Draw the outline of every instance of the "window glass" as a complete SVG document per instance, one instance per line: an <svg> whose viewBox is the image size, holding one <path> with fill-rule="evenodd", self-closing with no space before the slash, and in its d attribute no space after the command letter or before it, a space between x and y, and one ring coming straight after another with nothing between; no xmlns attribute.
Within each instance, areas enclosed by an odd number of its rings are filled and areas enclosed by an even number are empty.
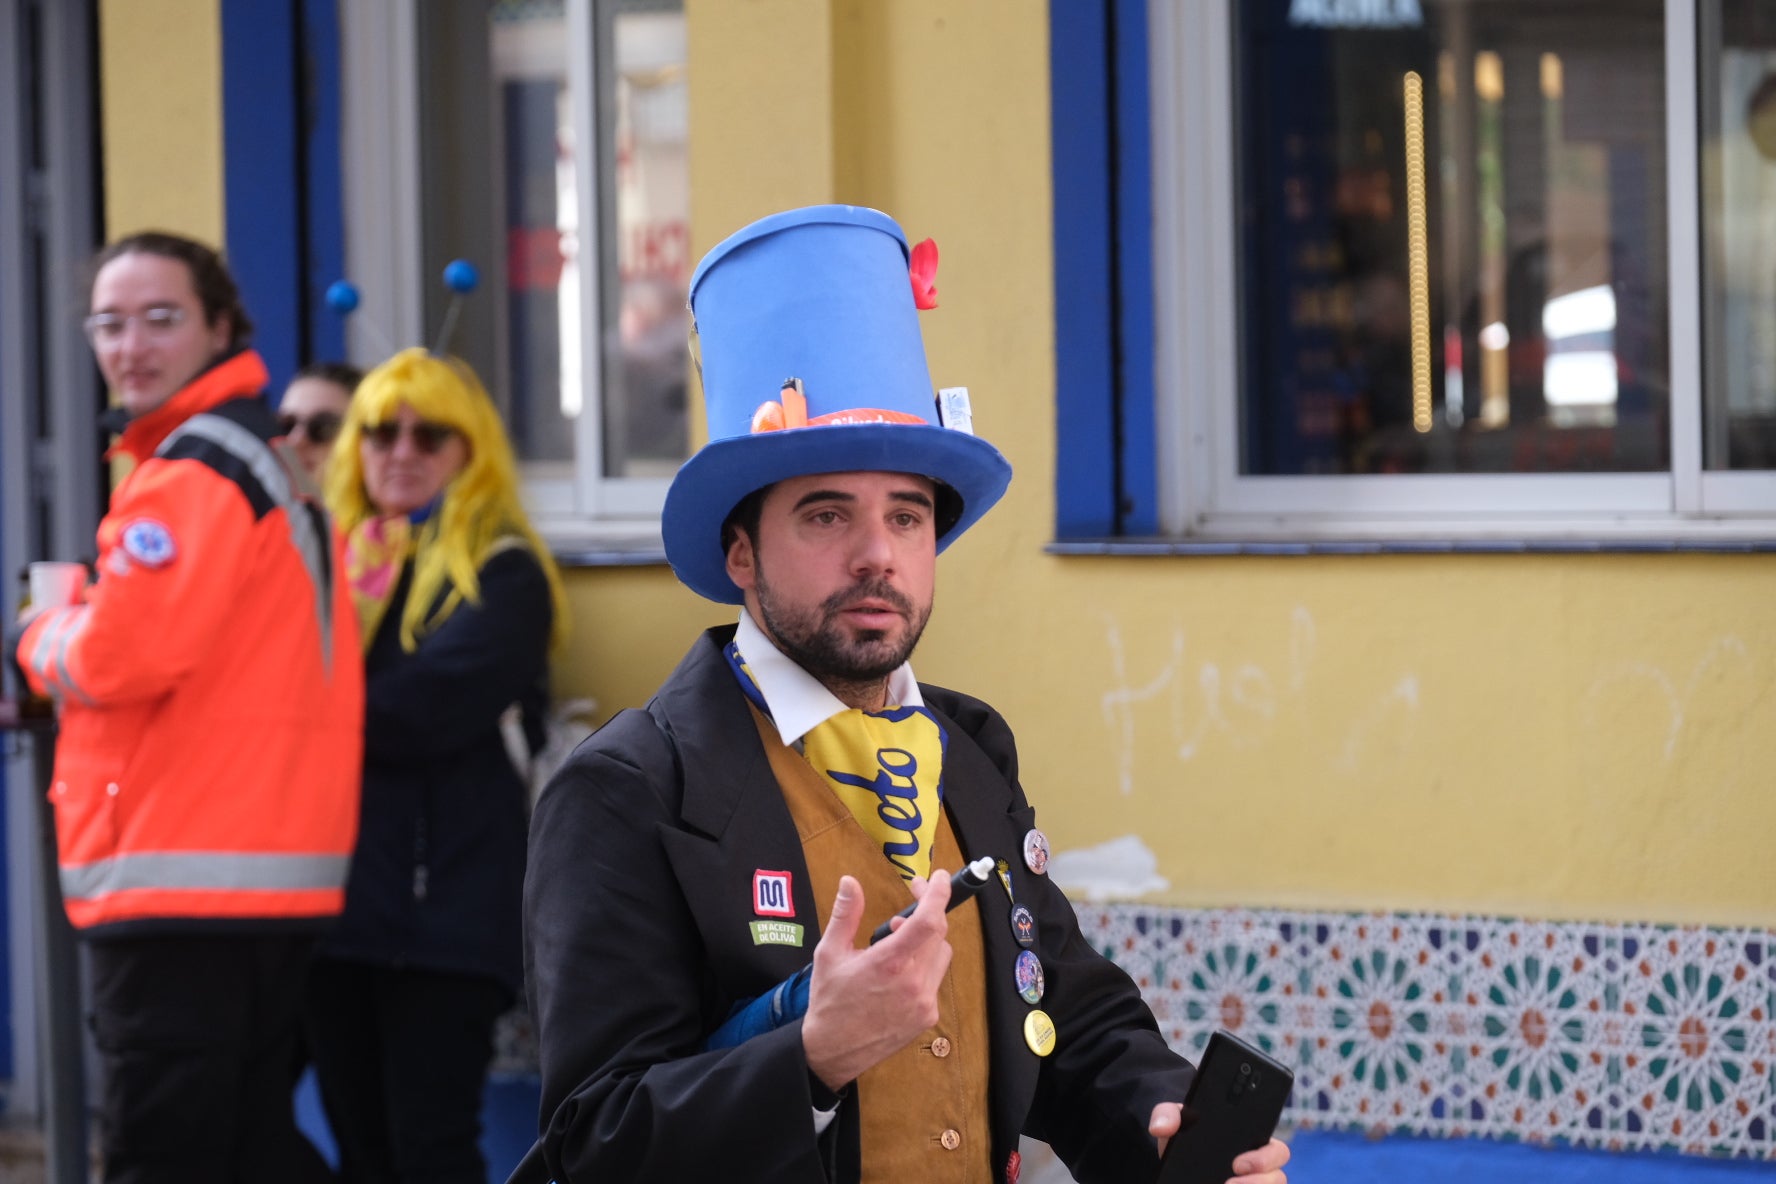
<svg viewBox="0 0 1776 1184"><path fill-rule="evenodd" d="M686 53L684 17L679 12L631 11L636 5L624 5L612 14L615 68L605 73L610 86L601 88L600 101L613 112L613 200L604 204L613 214L616 300L607 300L604 410L605 472L611 476L670 477L688 453L687 419L689 234L688 211Z"/></svg>
<svg viewBox="0 0 1776 1184"><path fill-rule="evenodd" d="M422 239L428 276L459 255L479 262L494 299L481 317L463 316L450 346L488 377L527 477L571 484L669 476L686 455L688 225L684 17L676 0L587 0L593 45L576 48L569 33L575 24L564 0L431 0L418 6L422 89ZM427 324L441 324L450 295L435 284L427 285ZM596 128L578 127L576 85L589 89ZM596 306L596 320L584 316L588 300Z"/></svg>
<svg viewBox="0 0 1776 1184"><path fill-rule="evenodd" d="M574 424L584 399L580 370L575 224L577 207L571 102L567 76L565 18L560 5L501 5L494 10L492 37L501 147L499 169L503 182L505 370L509 377L507 423L515 449L533 471L571 477L575 446Z"/></svg>
<svg viewBox="0 0 1776 1184"><path fill-rule="evenodd" d="M1390 0L1239 0L1235 12L1241 365L1240 468L1255 475L1635 471L1667 469L1669 360L1663 4L1658 0Z"/></svg>
<svg viewBox="0 0 1776 1184"><path fill-rule="evenodd" d="M1776 469L1776 5L1756 0L1718 0L1703 5L1700 44L1705 311L1704 326L1705 360L1703 422L1703 465L1710 469Z"/></svg>

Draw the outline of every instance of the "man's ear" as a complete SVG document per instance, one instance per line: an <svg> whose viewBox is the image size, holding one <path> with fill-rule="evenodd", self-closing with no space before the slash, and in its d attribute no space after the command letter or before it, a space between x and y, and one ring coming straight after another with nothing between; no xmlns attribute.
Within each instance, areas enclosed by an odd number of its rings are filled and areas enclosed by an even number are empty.
<svg viewBox="0 0 1776 1184"><path fill-rule="evenodd" d="M752 540L744 529L734 529L726 554L725 565L727 574L731 581L744 592L752 591L756 583L756 555Z"/></svg>
<svg viewBox="0 0 1776 1184"><path fill-rule="evenodd" d="M225 351L233 338L233 327L231 315L225 311L218 313L215 323L207 327L212 354L219 355Z"/></svg>

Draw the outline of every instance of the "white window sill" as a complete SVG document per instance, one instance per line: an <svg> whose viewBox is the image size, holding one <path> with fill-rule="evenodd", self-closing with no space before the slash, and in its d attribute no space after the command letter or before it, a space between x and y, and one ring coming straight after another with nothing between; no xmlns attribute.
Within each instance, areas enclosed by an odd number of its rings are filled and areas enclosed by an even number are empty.
<svg viewBox="0 0 1776 1184"><path fill-rule="evenodd" d="M1557 554L1776 553L1776 528L1761 522L1755 529L1739 523L1712 530L1694 529L1719 524L1686 524L1680 532L1668 525L1661 531L1603 530L1596 527L1568 534L1477 533L1471 524L1464 524L1465 537L1451 537L1452 532L1425 528L1391 535L1320 532L1324 537L1303 537L1310 532L1297 523L1288 530L1204 533L1183 537L1056 539L1045 545L1045 553L1064 556L1274 556L1420 554Z"/></svg>
<svg viewBox="0 0 1776 1184"><path fill-rule="evenodd" d="M558 565L564 568L665 565L666 561L658 520L565 520L540 518L534 523Z"/></svg>

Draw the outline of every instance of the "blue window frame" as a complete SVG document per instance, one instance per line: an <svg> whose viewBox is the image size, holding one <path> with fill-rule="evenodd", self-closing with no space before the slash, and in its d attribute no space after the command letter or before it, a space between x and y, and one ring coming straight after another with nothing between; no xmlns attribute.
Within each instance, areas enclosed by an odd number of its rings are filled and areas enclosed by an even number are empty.
<svg viewBox="0 0 1776 1184"><path fill-rule="evenodd" d="M1319 87L1347 123L1389 63L1382 41L1416 44L1481 12L1439 0L1385 10L1411 14L1423 32L1369 27L1380 6L1319 29L1321 8L1288 0L1204 0L1183 6L1139 0L1054 0L1050 5L1057 442L1055 552L1139 552L1356 546L1362 549L1675 547L1730 550L1769 547L1776 474L1760 452L1729 446L1765 428L1763 404L1729 391L1725 415L1706 374L1732 360L1727 323L1758 303L1696 250L1697 227L1717 238L1745 230L1721 211L1756 207L1718 176L1704 193L1703 163L1719 152L1751 153L1744 141L1744 94L1757 81L1727 68L1766 50L1742 0L1661 0L1650 58L1645 33L1629 45L1600 48L1562 33L1600 0L1550 0L1503 36L1507 48L1542 50L1540 84L1518 78L1508 90L1520 106L1558 103L1565 95L1570 138L1610 139L1585 112L1609 108L1603 83L1620 77L1665 78L1663 105L1633 125L1654 145L1669 139L1667 180L1650 191L1648 209L1661 202L1659 233L1643 233L1671 316L1670 464L1402 465L1328 467L1314 458L1253 461L1252 442L1302 406L1292 393L1327 366L1297 358L1278 363L1264 332L1281 333L1291 319L1358 314L1353 339L1381 336L1386 323L1361 321L1361 310L1314 301L1259 301L1275 269L1250 249L1277 231L1277 211L1255 202L1268 140L1279 137L1252 74L1282 27L1292 43L1360 56L1371 71L1321 78ZM1398 142L1379 131L1364 140L1407 180L1389 228L1421 235L1408 259L1429 258L1428 287L1412 289L1412 430L1448 451L1497 449L1503 416L1422 415L1422 395L1455 369L1435 349L1453 333L1436 316L1437 263L1477 225L1456 197L1472 188L1461 174L1422 169L1433 129L1450 144L1459 132L1469 92L1495 103L1488 66L1500 56L1499 45L1470 44L1450 68L1408 69ZM1568 211L1567 173L1518 168L1544 205ZM1543 157L1520 119L1507 143L1519 163ZM1592 168L1612 199L1632 178L1608 164ZM1592 428L1551 415L1545 426L1560 440ZM1296 72L1279 83L1296 97L1315 81ZM1566 291L1548 289L1544 322ZM1429 352L1430 383L1422 381L1419 352ZM1382 420L1352 416L1353 432ZM1664 332L1663 313L1640 320ZM1652 151L1636 141L1616 154Z"/></svg>
<svg viewBox="0 0 1776 1184"><path fill-rule="evenodd" d="M324 289L344 274L340 157L339 42L336 0L224 0L221 9L226 256L256 327L255 346L267 363L275 390L281 388L297 368L310 361L343 358L345 346L342 322L324 308Z"/></svg>

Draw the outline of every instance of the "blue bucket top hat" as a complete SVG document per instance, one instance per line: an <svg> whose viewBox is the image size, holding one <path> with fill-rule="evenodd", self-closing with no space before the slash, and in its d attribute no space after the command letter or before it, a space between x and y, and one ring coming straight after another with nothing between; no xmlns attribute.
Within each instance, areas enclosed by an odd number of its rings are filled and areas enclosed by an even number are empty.
<svg viewBox="0 0 1776 1184"><path fill-rule="evenodd" d="M855 471L906 472L926 476L953 491L961 507L953 524L940 521L939 552L999 501L1011 479L1010 465L995 447L967 431L940 426L917 318L906 238L891 217L867 208L833 205L785 211L747 226L713 248L700 263L689 284L694 334L707 410L709 441L678 470L665 499L661 528L667 557L682 583L711 600L740 605L744 594L727 576L720 528L738 503L754 491L794 476Z"/></svg>

